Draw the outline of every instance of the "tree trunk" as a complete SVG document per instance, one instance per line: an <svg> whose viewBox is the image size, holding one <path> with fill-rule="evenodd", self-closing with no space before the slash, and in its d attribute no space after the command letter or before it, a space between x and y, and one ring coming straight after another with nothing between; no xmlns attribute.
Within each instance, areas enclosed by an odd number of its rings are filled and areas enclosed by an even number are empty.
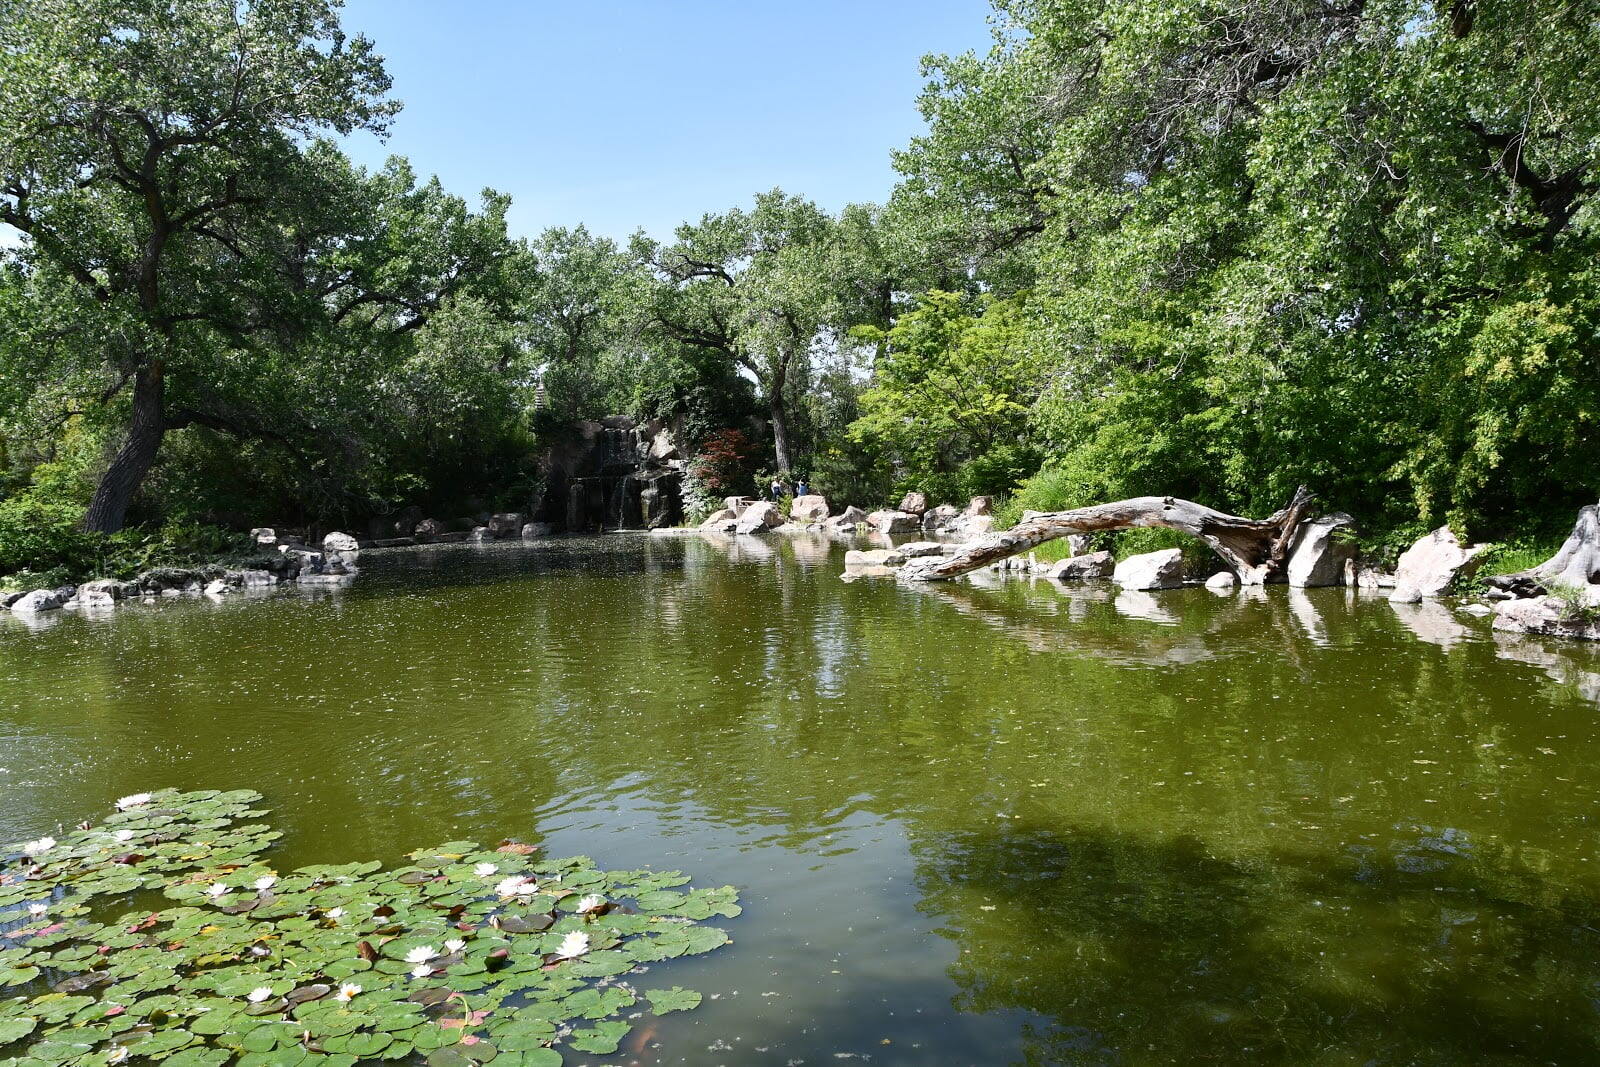
<svg viewBox="0 0 1600 1067"><path fill-rule="evenodd" d="M137 372L133 396L133 409L125 440L98 483L83 521L83 529L93 532L114 533L122 529L128 508L155 460L165 431L164 394L164 370L160 360L152 360Z"/></svg>
<svg viewBox="0 0 1600 1067"><path fill-rule="evenodd" d="M774 396L769 404L772 426L777 470L784 475L792 473L788 443L786 417L781 396Z"/></svg>
<svg viewBox="0 0 1600 1067"><path fill-rule="evenodd" d="M1264 520L1251 520L1171 497L1143 497L1061 512L1036 514L1010 530L991 534L950 557L922 557L910 560L899 572L902 578L913 580L946 580L1062 536L1145 527L1159 527L1182 531L1205 541L1237 574L1243 585L1258 585L1279 578L1295 533L1313 502L1310 491L1301 486L1286 507Z"/></svg>
<svg viewBox="0 0 1600 1067"><path fill-rule="evenodd" d="M1520 572L1488 578L1486 584L1527 597L1544 595L1561 586L1581 588L1600 581L1600 505L1589 505L1580 509L1572 532L1554 556L1538 566Z"/></svg>

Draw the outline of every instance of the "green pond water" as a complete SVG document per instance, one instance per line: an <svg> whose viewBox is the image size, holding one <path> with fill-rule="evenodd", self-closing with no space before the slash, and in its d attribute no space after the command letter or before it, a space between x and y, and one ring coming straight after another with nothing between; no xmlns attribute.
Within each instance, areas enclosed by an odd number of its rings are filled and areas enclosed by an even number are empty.
<svg viewBox="0 0 1600 1067"><path fill-rule="evenodd" d="M162 787L260 789L284 838L269 857L278 865L398 858L423 844L518 837L610 867L682 868L700 885L737 885L745 914L722 924L735 943L710 955L657 965L643 982L702 990L701 1009L647 1022L609 1062L694 1064L1590 1061L1600 1058L1599 649L1503 635L1441 603L1403 607L1337 590L1270 590L1219 598L1200 588L1149 595L992 577L923 588L840 580L843 546L801 539L731 546L702 539L616 537L369 553L353 589L125 607L107 618L0 619L0 840L19 840L104 814L118 795Z"/></svg>

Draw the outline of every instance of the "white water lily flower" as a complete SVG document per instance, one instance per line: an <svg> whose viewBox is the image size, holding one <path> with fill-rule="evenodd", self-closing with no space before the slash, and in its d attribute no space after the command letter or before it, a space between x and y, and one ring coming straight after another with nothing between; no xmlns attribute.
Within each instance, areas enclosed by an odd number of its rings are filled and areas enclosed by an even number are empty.
<svg viewBox="0 0 1600 1067"><path fill-rule="evenodd" d="M266 957L270 954L270 950L266 947L262 945L254 945L249 950L251 955L258 958Z"/></svg>
<svg viewBox="0 0 1600 1067"><path fill-rule="evenodd" d="M345 913L345 909L341 907L336 907L326 912L327 917L337 920L343 917Z"/></svg>
<svg viewBox="0 0 1600 1067"><path fill-rule="evenodd" d="M275 876L271 875L265 875L256 879L253 884L256 889L263 892L270 889L275 885L277 880Z"/></svg>
<svg viewBox="0 0 1600 1067"><path fill-rule="evenodd" d="M444 942L444 946L447 952L452 954L460 951L465 947L466 941L459 939L451 939Z"/></svg>
<svg viewBox="0 0 1600 1067"><path fill-rule="evenodd" d="M522 875L514 875L501 880L496 886L496 891L499 896L503 897L524 896L533 894L537 887L535 880Z"/></svg>
<svg viewBox="0 0 1600 1067"><path fill-rule="evenodd" d="M335 997L337 1001L347 1003L357 995L362 992L362 988L359 984L349 983L345 983L340 986L338 992Z"/></svg>
<svg viewBox="0 0 1600 1067"><path fill-rule="evenodd" d="M273 994L270 987L262 986L252 990L246 995L246 999L252 1003L261 1003L271 998Z"/></svg>
<svg viewBox="0 0 1600 1067"><path fill-rule="evenodd" d="M494 863L482 862L475 865L474 872L478 877L489 877L497 873L499 868Z"/></svg>
<svg viewBox="0 0 1600 1067"><path fill-rule="evenodd" d="M599 909L606 903L601 896L593 894L589 894L584 896L578 901L576 909L579 914L585 914Z"/></svg>
<svg viewBox="0 0 1600 1067"><path fill-rule="evenodd" d="M417 946L408 951L405 957L406 962L415 964L428 962L439 954L432 946Z"/></svg>
<svg viewBox="0 0 1600 1067"><path fill-rule="evenodd" d="M42 916L47 913L48 908L47 904L43 902L33 902L28 905L28 910L30 915L36 917Z"/></svg>
<svg viewBox="0 0 1600 1067"><path fill-rule="evenodd" d="M590 945L589 935L580 931L568 932L556 952L559 957L570 959L588 952Z"/></svg>
<svg viewBox="0 0 1600 1067"><path fill-rule="evenodd" d="M36 840L23 843L23 851L25 855L36 858L55 846L57 840L52 837L46 836Z"/></svg>
<svg viewBox="0 0 1600 1067"><path fill-rule="evenodd" d="M148 805L152 799L152 795L146 791L121 797L116 802L116 807L120 812L133 808Z"/></svg>
<svg viewBox="0 0 1600 1067"><path fill-rule="evenodd" d="M208 886L205 891L207 895L213 898L219 898L229 892L229 888L225 883L219 882L215 882Z"/></svg>
<svg viewBox="0 0 1600 1067"><path fill-rule="evenodd" d="M433 973L433 969L429 964L421 963L411 969L410 973L412 977L420 979L429 977Z"/></svg>
<svg viewBox="0 0 1600 1067"><path fill-rule="evenodd" d="M129 1049L125 1046L115 1046L108 1052L107 1061L110 1064L119 1064L127 1061L130 1054Z"/></svg>
<svg viewBox="0 0 1600 1067"><path fill-rule="evenodd" d="M117 842L121 843L125 843L133 839L135 835L133 831L124 829L115 832L114 837Z"/></svg>

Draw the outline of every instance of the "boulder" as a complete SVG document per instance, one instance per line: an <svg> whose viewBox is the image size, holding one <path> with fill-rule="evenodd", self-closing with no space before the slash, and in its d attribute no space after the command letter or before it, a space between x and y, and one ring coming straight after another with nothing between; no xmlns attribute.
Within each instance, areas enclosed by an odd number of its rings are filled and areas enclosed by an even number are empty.
<svg viewBox="0 0 1600 1067"><path fill-rule="evenodd" d="M771 502L762 501L752 503L747 506L737 520L736 532L740 534L752 534L773 529L783 524L783 517L777 505Z"/></svg>
<svg viewBox="0 0 1600 1067"><path fill-rule="evenodd" d="M1354 527L1354 520L1345 513L1336 513L1300 523L1291 544L1284 576L1290 586L1301 588L1340 585L1343 581L1347 564L1353 564L1356 547L1348 536Z"/></svg>
<svg viewBox="0 0 1600 1067"><path fill-rule="evenodd" d="M467 539L474 543L486 543L493 540L494 536L487 525L480 525L472 528Z"/></svg>
<svg viewBox="0 0 1600 1067"><path fill-rule="evenodd" d="M412 534L419 543L427 543L438 539L442 535L450 531L447 524L441 520L430 518L419 521L413 529Z"/></svg>
<svg viewBox="0 0 1600 1067"><path fill-rule="evenodd" d="M970 499L964 513L969 516L987 516L993 514L993 498L988 496L975 496Z"/></svg>
<svg viewBox="0 0 1600 1067"><path fill-rule="evenodd" d="M520 513L498 513L491 516L487 525L493 536L498 539L508 539L520 536L520 531L526 520L524 515Z"/></svg>
<svg viewBox="0 0 1600 1067"><path fill-rule="evenodd" d="M1113 574L1113 580L1125 589L1140 590L1177 588L1183 584L1183 563L1181 549L1172 548L1131 556L1116 564Z"/></svg>
<svg viewBox="0 0 1600 1067"><path fill-rule="evenodd" d="M79 587L77 594L81 599L85 594L95 598L104 597L114 601L138 595L138 586L133 583L108 578L89 581Z"/></svg>
<svg viewBox="0 0 1600 1067"><path fill-rule="evenodd" d="M714 512L701 522L700 527L704 529L720 529L726 524L734 521L739 517L731 508L723 508Z"/></svg>
<svg viewBox="0 0 1600 1067"><path fill-rule="evenodd" d="M278 540L276 531L272 528L253 528L250 532L251 540L259 546L268 547L275 545Z"/></svg>
<svg viewBox="0 0 1600 1067"><path fill-rule="evenodd" d="M847 572L868 570L874 568L891 568L898 567L906 561L906 555L898 549L875 549L871 550L850 550L845 553L845 567Z"/></svg>
<svg viewBox="0 0 1600 1067"><path fill-rule="evenodd" d="M529 522L522 525L520 529L520 537L524 540L532 540L552 536L554 531L551 523L545 522Z"/></svg>
<svg viewBox="0 0 1600 1067"><path fill-rule="evenodd" d="M1423 595L1419 588L1410 582L1403 582L1397 581L1388 599L1394 603L1409 604L1418 603L1423 599Z"/></svg>
<svg viewBox="0 0 1600 1067"><path fill-rule="evenodd" d="M868 522L869 518L868 513L858 507L852 505L846 507L842 513L827 520L828 525L848 529Z"/></svg>
<svg viewBox="0 0 1600 1067"><path fill-rule="evenodd" d="M1059 581L1082 581L1108 578L1114 574L1116 567L1114 556L1110 552L1101 551L1072 556L1055 563L1048 571L1050 577Z"/></svg>
<svg viewBox="0 0 1600 1067"><path fill-rule="evenodd" d="M34 590L16 599L9 607L12 612L18 614L34 614L62 609L64 601L55 590Z"/></svg>
<svg viewBox="0 0 1600 1067"><path fill-rule="evenodd" d="M233 591L233 587L223 578L215 578L204 587L204 594L210 597L217 598L221 597Z"/></svg>
<svg viewBox="0 0 1600 1067"><path fill-rule="evenodd" d="M924 512L922 518L922 527L925 532L937 532L944 528L949 527L956 521L961 514L959 510L950 505L939 505Z"/></svg>
<svg viewBox="0 0 1600 1067"><path fill-rule="evenodd" d="M956 523L954 529L950 531L969 540L975 539L993 532L995 525L995 518L989 514L979 514L977 515L965 515Z"/></svg>
<svg viewBox="0 0 1600 1067"><path fill-rule="evenodd" d="M347 534L335 531L326 535L322 541L323 570L335 573L355 573L360 552L358 543L355 538Z"/></svg>
<svg viewBox="0 0 1600 1067"><path fill-rule="evenodd" d="M1237 583L1237 577L1230 571L1219 571L1207 579L1205 583L1206 588L1217 593L1225 594L1233 591Z"/></svg>
<svg viewBox="0 0 1600 1067"><path fill-rule="evenodd" d="M735 518L741 517L746 509L755 502L754 498L734 496L724 499L724 507L733 512Z"/></svg>
<svg viewBox="0 0 1600 1067"><path fill-rule="evenodd" d="M867 523L880 533L886 535L912 533L920 530L920 522L917 516L904 511L880 510L867 515Z"/></svg>
<svg viewBox="0 0 1600 1067"><path fill-rule="evenodd" d="M4 608L9 609L11 605L27 594L21 591L5 592L0 590L0 608Z"/></svg>
<svg viewBox="0 0 1600 1067"><path fill-rule="evenodd" d="M1413 588L1422 596L1437 596L1445 592L1457 576L1470 577L1481 563L1481 556L1488 546L1483 544L1464 546L1448 526L1441 526L1418 541L1400 557L1396 572L1396 592L1405 587Z"/></svg>
<svg viewBox="0 0 1600 1067"><path fill-rule="evenodd" d="M896 551L908 559L944 554L946 546L943 542L923 541L919 542L912 542L896 547Z"/></svg>
<svg viewBox="0 0 1600 1067"><path fill-rule="evenodd" d="M1515 632L1544 632L1560 621L1566 607L1557 597L1545 595L1499 602L1494 606L1495 618L1493 625L1494 629Z"/></svg>
<svg viewBox="0 0 1600 1067"><path fill-rule="evenodd" d="M909 491L902 497L898 510L919 517L928 510L929 504L925 494L918 491Z"/></svg>
<svg viewBox="0 0 1600 1067"><path fill-rule="evenodd" d="M664 427L657 429L657 422L647 425L645 435L648 439L648 457L660 464L681 458L680 451L670 431Z"/></svg>
<svg viewBox="0 0 1600 1067"><path fill-rule="evenodd" d="M821 494L811 494L794 498L790 510L790 516L794 521L803 523L812 522L819 522L827 518L829 509L827 500Z"/></svg>

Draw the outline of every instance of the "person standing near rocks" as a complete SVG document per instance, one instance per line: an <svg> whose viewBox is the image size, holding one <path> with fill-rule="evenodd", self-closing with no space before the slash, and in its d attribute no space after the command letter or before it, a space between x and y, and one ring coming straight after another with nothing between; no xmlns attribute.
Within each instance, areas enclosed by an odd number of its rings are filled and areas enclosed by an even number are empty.
<svg viewBox="0 0 1600 1067"><path fill-rule="evenodd" d="M784 487L782 482L779 477L775 476L772 481L770 487L771 500L774 502L780 501L784 493Z"/></svg>
<svg viewBox="0 0 1600 1067"><path fill-rule="evenodd" d="M794 494L797 498L809 495L810 491L809 486L803 475L796 482Z"/></svg>

